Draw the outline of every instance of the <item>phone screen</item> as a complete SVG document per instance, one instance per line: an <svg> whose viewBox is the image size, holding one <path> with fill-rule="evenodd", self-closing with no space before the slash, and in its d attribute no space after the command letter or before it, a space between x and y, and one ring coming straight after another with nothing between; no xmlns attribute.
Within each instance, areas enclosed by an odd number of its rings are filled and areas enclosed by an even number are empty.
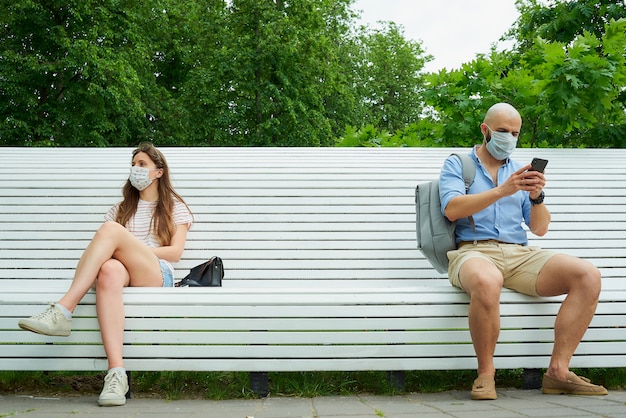
<svg viewBox="0 0 626 418"><path fill-rule="evenodd" d="M531 169L528 171L537 171L543 173L548 162L549 161L544 159L538 158L533 158L532 162L531 163Z"/></svg>

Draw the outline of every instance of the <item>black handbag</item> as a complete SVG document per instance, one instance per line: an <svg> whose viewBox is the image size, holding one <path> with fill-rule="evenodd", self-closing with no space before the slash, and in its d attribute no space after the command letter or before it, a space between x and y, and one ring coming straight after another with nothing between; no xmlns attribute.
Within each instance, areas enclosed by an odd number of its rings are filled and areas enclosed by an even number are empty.
<svg viewBox="0 0 626 418"><path fill-rule="evenodd" d="M176 283L174 287L221 287L224 274L223 262L220 257L214 256L207 261L191 269L189 274L183 278L180 282Z"/></svg>

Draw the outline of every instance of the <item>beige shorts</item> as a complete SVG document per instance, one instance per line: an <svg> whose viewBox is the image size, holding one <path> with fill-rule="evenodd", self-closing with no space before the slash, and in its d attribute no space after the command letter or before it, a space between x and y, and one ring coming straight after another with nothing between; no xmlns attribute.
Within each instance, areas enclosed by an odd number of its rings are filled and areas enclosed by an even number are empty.
<svg viewBox="0 0 626 418"><path fill-rule="evenodd" d="M521 293L533 296L538 296L536 289L537 276L545 264L556 252L542 249L538 247L526 246L493 242L480 242L476 244L469 244L461 245L457 250L449 251L447 254L450 261L448 271L449 279L452 285L463 289L459 276L460 270L463 263L471 258L479 257L489 261L501 271L504 281L503 286Z"/></svg>

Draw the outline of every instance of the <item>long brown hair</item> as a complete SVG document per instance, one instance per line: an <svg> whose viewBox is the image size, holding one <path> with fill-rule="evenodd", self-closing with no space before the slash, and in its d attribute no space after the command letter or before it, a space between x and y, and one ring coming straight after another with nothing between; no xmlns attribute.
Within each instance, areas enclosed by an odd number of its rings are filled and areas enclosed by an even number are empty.
<svg viewBox="0 0 626 418"><path fill-rule="evenodd" d="M163 174L158 180L158 189L159 199L157 203L151 223L151 229L160 242L161 246L169 245L176 229L173 218L175 201L176 199L187 206L183 199L174 189L171 183L169 169L167 162L163 154L151 143L146 142L139 145L132 153L131 162L137 153L144 152L154 162L157 168L162 170ZM127 180L122 190L123 196L123 200L120 204L117 214L116 222L125 226L134 215L136 213L140 194L138 190L130 184L130 180Z"/></svg>

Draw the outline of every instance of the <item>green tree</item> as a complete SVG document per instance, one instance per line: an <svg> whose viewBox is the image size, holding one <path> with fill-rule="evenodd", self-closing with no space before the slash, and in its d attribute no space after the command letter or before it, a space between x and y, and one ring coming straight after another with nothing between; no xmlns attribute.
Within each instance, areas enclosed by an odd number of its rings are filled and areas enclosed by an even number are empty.
<svg viewBox="0 0 626 418"><path fill-rule="evenodd" d="M217 48L208 54L209 60L202 56L195 57L199 65L194 70L185 94L186 105L193 112L190 120L203 122L195 126L190 126L191 135L212 145L299 146L316 146L329 144L332 139L332 132L326 107L326 99L342 92L337 42L347 33L348 6L352 0L323 0L312 2L307 0L281 1L234 0L227 8L223 23L228 32L219 31L211 38L204 39L204 47L197 50L202 54L217 43Z"/></svg>
<svg viewBox="0 0 626 418"><path fill-rule="evenodd" d="M147 15L142 21L141 33L149 47L149 57L150 65L145 68L149 71L142 76L146 80L143 84L145 92L142 97L150 124L150 136L162 145L194 145L194 140L189 135L189 126L202 122L205 118L191 122L191 110L185 101L185 92L192 83L193 71L200 64L195 57L201 57L207 62L211 63L220 33L223 29L222 21L226 4L224 0L170 0L157 3L150 1L151 7L143 10Z"/></svg>
<svg viewBox="0 0 626 418"><path fill-rule="evenodd" d="M539 2L535 0L517 0L517 6L522 16L507 35L518 42L518 51L523 55L530 49L539 49L539 53L529 54L527 61L529 65L537 64L544 96L549 99L546 108L550 117L547 123L555 123L558 130L545 128L537 130L537 140L550 144L561 142L574 146L624 147L626 130L623 116L626 105L626 92L623 73L624 31L623 25L610 22L626 18L626 4L621 0L592 0Z"/></svg>
<svg viewBox="0 0 626 418"><path fill-rule="evenodd" d="M598 38L603 36L606 24L613 20L618 20L626 17L626 3L622 0L553 0L549 1L529 0L516 0L516 6L521 16L508 33L508 37L517 40L521 51L531 48L536 38L567 44L586 31Z"/></svg>
<svg viewBox="0 0 626 418"><path fill-rule="evenodd" d="M387 22L383 28L372 30L362 28L358 38L358 43L356 49L361 58L355 64L358 74L355 85L360 94L360 100L365 109L363 124L370 124L393 132L419 120L423 106L422 94L424 83L422 71L426 62L432 60L432 56L427 55L419 42L405 39L402 29L392 22Z"/></svg>
<svg viewBox="0 0 626 418"><path fill-rule="evenodd" d="M150 72L145 68L151 61L143 59L147 52L137 28L141 10L129 4L124 8L117 6L117 1L72 0L62 2L54 1L0 0L0 7L3 11L3 23L0 29L0 95L3 99L0 103L0 143L6 145L122 145L146 133L148 128L145 107L141 99L144 90L141 75Z"/></svg>
<svg viewBox="0 0 626 418"><path fill-rule="evenodd" d="M431 60L433 56L427 55L419 42L405 39L402 28L392 22L379 22L381 28L360 27L346 48L346 52L342 56L348 57L344 67L349 70L348 82L352 87L351 110L345 113L351 116L343 126L347 126L339 135L337 142L338 146L427 146L438 145L437 125L427 117L428 109L424 108L424 92L425 82L423 70L425 64Z"/></svg>
<svg viewBox="0 0 626 418"><path fill-rule="evenodd" d="M424 113L420 95L423 81L420 72L427 59L418 43L405 40L399 27L391 23L379 30L353 29L357 15L351 8L353 0L155 0L146 5L126 0L82 1L0 0L4 13L0 18L0 145L59 146L128 146L148 137L163 145L269 145L308 146L331 145L347 126L377 125L377 129L395 131L417 120ZM417 129L410 134L392 134L390 144L414 141Z"/></svg>
<svg viewBox="0 0 626 418"><path fill-rule="evenodd" d="M492 52L489 57L481 56L457 70L431 75L426 101L437 111L437 116L443 125L444 143L450 146L466 146L477 142L478 128L487 107L498 101L507 101L519 109L524 119L521 146L625 147L624 88L626 84L624 54L626 47L626 19L606 23L601 37L586 31L566 43L535 38L532 43L526 43L524 49L510 52Z"/></svg>

